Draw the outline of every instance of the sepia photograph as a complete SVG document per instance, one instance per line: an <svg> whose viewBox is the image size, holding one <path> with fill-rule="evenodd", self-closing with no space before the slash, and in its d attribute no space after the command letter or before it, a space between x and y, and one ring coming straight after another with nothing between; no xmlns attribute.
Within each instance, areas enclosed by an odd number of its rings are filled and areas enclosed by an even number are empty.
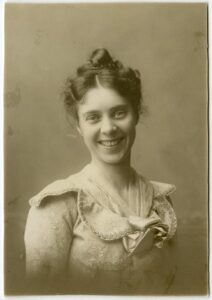
<svg viewBox="0 0 212 300"><path fill-rule="evenodd" d="M4 292L5 296L86 295L169 296L209 296L209 269L208 138L208 4L203 2L187 3L108 2L84 3L80 1L76 3L5 3L4 114Z"/></svg>

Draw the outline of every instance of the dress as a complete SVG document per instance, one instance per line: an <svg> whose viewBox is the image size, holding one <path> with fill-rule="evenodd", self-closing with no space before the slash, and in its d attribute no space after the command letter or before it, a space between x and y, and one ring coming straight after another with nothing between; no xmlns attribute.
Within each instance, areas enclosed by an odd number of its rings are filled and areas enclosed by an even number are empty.
<svg viewBox="0 0 212 300"><path fill-rule="evenodd" d="M176 268L174 256L175 248L175 236L177 221L169 196L175 189L175 185L150 181L138 174L132 169L133 180L129 189L130 202L126 203L116 195L111 195L105 186L101 185L100 176L96 176L92 169L91 165L87 165L82 171L63 180L59 180L49 185L29 201L31 206L27 220L25 232L26 264L26 275L33 283L40 282L36 285L37 289L41 284L45 293L74 294L125 294L156 295L165 294L173 281Z"/></svg>

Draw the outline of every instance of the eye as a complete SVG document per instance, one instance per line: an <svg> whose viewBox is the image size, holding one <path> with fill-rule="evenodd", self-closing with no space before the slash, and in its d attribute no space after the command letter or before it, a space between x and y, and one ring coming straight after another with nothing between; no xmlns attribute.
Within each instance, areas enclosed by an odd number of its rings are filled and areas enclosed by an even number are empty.
<svg viewBox="0 0 212 300"><path fill-rule="evenodd" d="M119 110L115 112L114 113L114 118L117 119L121 119L125 117L127 113L125 110Z"/></svg>
<svg viewBox="0 0 212 300"><path fill-rule="evenodd" d="M90 123L95 123L99 121L100 120L100 116L97 114L90 114L92 115L87 115L85 119L87 121Z"/></svg>

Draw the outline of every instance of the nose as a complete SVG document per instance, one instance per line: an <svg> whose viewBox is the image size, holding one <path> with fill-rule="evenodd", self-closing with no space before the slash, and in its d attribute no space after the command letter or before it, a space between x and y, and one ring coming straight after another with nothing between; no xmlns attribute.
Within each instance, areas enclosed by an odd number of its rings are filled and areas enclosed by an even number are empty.
<svg viewBox="0 0 212 300"><path fill-rule="evenodd" d="M115 124L113 120L108 117L106 117L102 120L101 125L101 133L106 135L110 135L114 133L116 130L117 129Z"/></svg>

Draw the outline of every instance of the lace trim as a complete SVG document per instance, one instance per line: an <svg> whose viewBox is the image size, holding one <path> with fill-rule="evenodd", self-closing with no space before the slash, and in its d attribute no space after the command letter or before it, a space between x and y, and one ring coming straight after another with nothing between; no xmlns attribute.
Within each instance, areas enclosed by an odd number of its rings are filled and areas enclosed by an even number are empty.
<svg viewBox="0 0 212 300"><path fill-rule="evenodd" d="M168 225L169 231L168 229L167 239L170 239L175 235L177 227L177 219L174 211L171 205L168 200L164 197L159 197L161 198L157 198L154 202L153 208L157 213L161 219L164 224Z"/></svg>
<svg viewBox="0 0 212 300"><path fill-rule="evenodd" d="M103 232L96 229L87 219L84 212L84 206L85 202L84 201L84 197L80 194L82 194L82 191L79 191L78 195L78 199L77 203L78 205L78 209L81 219L92 231L95 234L99 237L104 240L108 240L108 241L112 240L116 240L128 235L134 232L134 229L128 224L125 222L123 222L124 217L115 216L113 220L110 219L110 222L114 222L114 228L115 230L117 224L118 231L117 231L113 233L103 233ZM120 225L124 226L122 227L126 226L126 228L122 229L120 229ZM103 209L105 208L100 208ZM112 217L112 212L111 215Z"/></svg>

